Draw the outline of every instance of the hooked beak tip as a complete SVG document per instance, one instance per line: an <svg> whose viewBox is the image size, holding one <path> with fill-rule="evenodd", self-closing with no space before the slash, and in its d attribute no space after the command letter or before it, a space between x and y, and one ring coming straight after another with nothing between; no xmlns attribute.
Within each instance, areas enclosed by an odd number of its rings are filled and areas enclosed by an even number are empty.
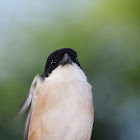
<svg viewBox="0 0 140 140"><path fill-rule="evenodd" d="M68 53L65 53L61 62L63 66L67 64L72 64L72 60Z"/></svg>

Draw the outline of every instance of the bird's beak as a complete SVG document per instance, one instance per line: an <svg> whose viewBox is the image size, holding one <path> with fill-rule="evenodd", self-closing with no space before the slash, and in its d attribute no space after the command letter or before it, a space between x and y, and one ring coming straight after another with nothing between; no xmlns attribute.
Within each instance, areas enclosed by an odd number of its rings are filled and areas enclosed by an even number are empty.
<svg viewBox="0 0 140 140"><path fill-rule="evenodd" d="M61 62L60 62L63 66L67 64L72 64L72 60L68 53L65 53L63 57Z"/></svg>

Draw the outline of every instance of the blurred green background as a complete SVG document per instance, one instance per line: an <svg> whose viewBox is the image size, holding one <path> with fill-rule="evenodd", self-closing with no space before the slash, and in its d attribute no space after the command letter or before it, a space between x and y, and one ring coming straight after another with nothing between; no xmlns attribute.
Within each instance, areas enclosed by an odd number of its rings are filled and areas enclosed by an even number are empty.
<svg viewBox="0 0 140 140"><path fill-rule="evenodd" d="M95 110L95 121L92 139L97 140L140 140L140 58L140 0L91 0L87 1L83 0L49 0L31 1L6 0L4 1L0 1L0 140L21 140L23 132L25 114L21 119L15 120L15 116L29 89L31 83L34 77L38 73L43 73L46 60L49 54L56 49L67 47L71 48L77 51L80 63L89 80L93 87L94 102Z"/></svg>

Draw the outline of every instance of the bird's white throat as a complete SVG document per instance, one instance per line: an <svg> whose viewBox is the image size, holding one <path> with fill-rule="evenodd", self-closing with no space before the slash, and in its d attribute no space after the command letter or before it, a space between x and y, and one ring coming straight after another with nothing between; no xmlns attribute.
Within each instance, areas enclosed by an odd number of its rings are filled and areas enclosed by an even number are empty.
<svg viewBox="0 0 140 140"><path fill-rule="evenodd" d="M64 83L75 81L82 81L87 82L87 78L85 74L82 70L77 64L73 63L72 64L68 64L64 66L61 65L59 66L54 70L52 72L49 76L49 78L48 76L45 80L47 83L48 81L51 82L51 81L56 83L59 82L66 82Z"/></svg>

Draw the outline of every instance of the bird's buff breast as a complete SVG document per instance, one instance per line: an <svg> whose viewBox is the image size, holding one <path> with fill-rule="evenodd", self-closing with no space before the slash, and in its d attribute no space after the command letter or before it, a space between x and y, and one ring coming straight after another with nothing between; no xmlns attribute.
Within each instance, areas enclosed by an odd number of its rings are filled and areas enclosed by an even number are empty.
<svg viewBox="0 0 140 140"><path fill-rule="evenodd" d="M91 134L94 116L93 118L93 106L92 97L91 86L84 80L73 79L73 81L64 80L57 82L53 83L46 81L43 85L39 94L37 100L31 119L29 130L29 140L89 140L91 136Z"/></svg>

